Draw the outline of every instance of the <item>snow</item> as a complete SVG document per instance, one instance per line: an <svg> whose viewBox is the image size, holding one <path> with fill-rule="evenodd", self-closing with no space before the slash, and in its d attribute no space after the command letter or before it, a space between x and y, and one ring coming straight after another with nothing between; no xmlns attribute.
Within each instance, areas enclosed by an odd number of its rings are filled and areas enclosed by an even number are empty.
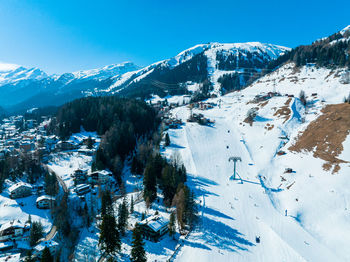
<svg viewBox="0 0 350 262"><path fill-rule="evenodd" d="M2 257L0 257L0 262L16 262L20 261L20 255L22 254L18 253L16 254L6 255Z"/></svg>
<svg viewBox="0 0 350 262"><path fill-rule="evenodd" d="M41 252L47 247L49 248L54 246L58 246L59 244L56 242L52 240L48 241L44 241L39 244L33 248L36 250L34 251Z"/></svg>
<svg viewBox="0 0 350 262"><path fill-rule="evenodd" d="M31 189L33 187L29 184L24 182L19 182L13 185L9 188L9 192L15 191L17 189L23 186Z"/></svg>
<svg viewBox="0 0 350 262"><path fill-rule="evenodd" d="M0 72L6 72L14 70L18 68L19 66L20 65L12 64L11 64L0 62Z"/></svg>
<svg viewBox="0 0 350 262"><path fill-rule="evenodd" d="M123 62L125 63L118 64L114 64L95 69L78 71L72 73L75 78L78 79L87 79L92 78L102 80L112 77L117 77L115 76L121 75L130 71L135 71L139 69L140 68L131 62Z"/></svg>
<svg viewBox="0 0 350 262"><path fill-rule="evenodd" d="M327 104L340 103L350 90L350 85L341 83L339 75L343 73L343 69L332 71L328 69L312 67L303 67L299 70L293 70L292 65L287 65L264 77L241 92L235 92L219 98L207 100L219 104L212 109L204 111L194 109L192 113L201 113L216 123L213 127L186 122L190 110L185 106L173 109L172 115L182 119L186 124L179 129L169 129L171 144L163 153L168 157L175 153L180 154L188 172L188 184L196 193L200 207L198 227L189 236L176 256L175 261L349 261L348 247L350 227L349 218L350 183L347 175L350 171L349 163L342 164L338 173L333 175L322 168L324 161L307 152L300 153L290 152L288 148L307 125L321 114L321 109ZM275 90L283 94L292 94L297 97L303 89L312 105L305 111L298 98L291 98L289 106L291 113L287 121L281 116L275 115L276 110L284 106L289 98L285 96L271 97L266 105L250 103L256 95ZM251 126L243 121L248 110L253 107L258 107L258 120ZM242 180L229 180L233 173L233 163L227 160L232 156L240 156L243 162L237 162L238 175ZM344 150L339 158L350 161L350 142L349 135L343 144ZM281 149L288 153L282 157L275 154ZM285 168L292 168L295 172L289 174L284 173ZM290 140L281 140L282 136L288 136ZM259 244L255 240L259 235L261 239ZM312 93L318 93L315 98L310 97ZM269 130L267 124L274 127Z"/></svg>
<svg viewBox="0 0 350 262"><path fill-rule="evenodd" d="M31 215L32 221L41 221L43 225L45 232L47 232L51 229L52 223L50 212L49 210L38 209L36 206L36 200L37 196L33 195L28 197L16 199L10 199L9 197L8 188L2 193L0 195L0 204L1 212L0 221L0 225L16 220L17 222L18 220L22 223L25 223L28 219L29 215Z"/></svg>
<svg viewBox="0 0 350 262"><path fill-rule="evenodd" d="M218 43L200 44L183 51L177 55L169 59L157 62L135 72L129 72L119 77L107 90L102 90L105 92L110 92L115 93L121 91L121 87L129 80L133 80L130 83L138 82L152 73L157 66L168 67L166 68L172 69L177 66L188 61L197 55L204 52L208 59L208 71L214 85L214 89L218 94L219 85L217 82L218 78L225 73L231 73L226 71L221 71L216 68L216 53L219 51L224 51L228 53L236 53L244 51L253 53L257 53L269 59L274 59L286 51L290 50L290 48L280 46L271 44L266 44L258 42L249 42L245 43L234 43L224 44ZM189 88L195 89L197 87L195 86Z"/></svg>

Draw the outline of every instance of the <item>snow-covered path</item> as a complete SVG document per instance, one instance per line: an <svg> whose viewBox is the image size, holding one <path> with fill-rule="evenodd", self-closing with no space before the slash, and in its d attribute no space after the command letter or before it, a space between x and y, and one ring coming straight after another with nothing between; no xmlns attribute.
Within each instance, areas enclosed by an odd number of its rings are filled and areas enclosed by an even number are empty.
<svg viewBox="0 0 350 262"><path fill-rule="evenodd" d="M247 146L242 142L243 138L235 122L230 120L231 116L226 118L220 115L212 115L216 122L214 127L207 127L188 122L183 128L170 131L172 146L167 152L169 154L173 151L179 151L189 174L189 184L202 201L200 221L198 227L190 236L175 261L330 261L342 261L326 247L319 243L317 239L304 230L295 219L280 213L274 206L273 193L267 194L265 189L261 186L258 176L262 165L255 165ZM248 182L241 183L229 180L233 172L233 163L227 160L232 156L238 156L242 157L242 162L237 164L239 175ZM255 237L261 237L261 242L256 244Z"/></svg>

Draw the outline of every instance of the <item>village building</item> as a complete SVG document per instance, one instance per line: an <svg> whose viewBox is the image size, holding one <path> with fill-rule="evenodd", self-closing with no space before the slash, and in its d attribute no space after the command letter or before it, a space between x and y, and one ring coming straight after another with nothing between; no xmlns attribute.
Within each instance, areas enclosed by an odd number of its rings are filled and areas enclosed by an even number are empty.
<svg viewBox="0 0 350 262"><path fill-rule="evenodd" d="M87 178L87 171L85 170L77 169L77 171L76 169L72 175L73 179L74 177L74 181L76 184L80 184L86 182Z"/></svg>
<svg viewBox="0 0 350 262"><path fill-rule="evenodd" d="M154 215L140 222L139 224L141 228L143 237L146 239L156 242L164 235L168 232L168 227L169 221L163 217L159 215Z"/></svg>
<svg viewBox="0 0 350 262"><path fill-rule="evenodd" d="M96 171L90 174L91 182L97 184L103 184L107 183L112 175L113 174L109 171L105 170L99 170L101 171Z"/></svg>
<svg viewBox="0 0 350 262"><path fill-rule="evenodd" d="M15 254L12 254L1 257L0 258L0 262L16 262L20 261L20 258L21 254L19 253Z"/></svg>
<svg viewBox="0 0 350 262"><path fill-rule="evenodd" d="M50 209L53 205L55 201L55 197L50 196L46 195L44 195L37 198L36 203L37 208L42 209Z"/></svg>
<svg viewBox="0 0 350 262"><path fill-rule="evenodd" d="M74 150L78 148L76 144L72 141L60 141L56 144L55 149L58 150L65 151L70 150Z"/></svg>
<svg viewBox="0 0 350 262"><path fill-rule="evenodd" d="M49 249L52 256L55 256L57 253L59 245L58 243L52 240L48 240L50 241L44 241L35 246L33 250L33 255L37 257L41 257L43 251L46 247Z"/></svg>
<svg viewBox="0 0 350 262"><path fill-rule="evenodd" d="M32 193L32 187L30 184L22 182L20 182L13 185L9 188L10 197L13 198L18 198L30 196Z"/></svg>
<svg viewBox="0 0 350 262"><path fill-rule="evenodd" d="M24 232L27 227L25 224L18 220L14 220L3 224L0 228L0 241L4 241L15 240L19 239L23 236Z"/></svg>

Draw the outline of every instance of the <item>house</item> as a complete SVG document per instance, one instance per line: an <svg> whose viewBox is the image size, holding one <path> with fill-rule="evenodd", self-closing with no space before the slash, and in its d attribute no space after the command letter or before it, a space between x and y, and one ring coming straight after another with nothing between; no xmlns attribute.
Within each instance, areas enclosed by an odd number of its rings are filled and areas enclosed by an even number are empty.
<svg viewBox="0 0 350 262"><path fill-rule="evenodd" d="M36 201L36 204L37 208L43 209L47 209L51 208L55 201L55 198L51 196L45 195L38 197Z"/></svg>
<svg viewBox="0 0 350 262"><path fill-rule="evenodd" d="M58 250L59 244L56 242L52 240L48 240L50 241L44 241L35 246L33 250L33 255L39 257L41 257L43 251L46 247L49 248L50 252L52 256L55 256Z"/></svg>
<svg viewBox="0 0 350 262"><path fill-rule="evenodd" d="M60 141L56 144L55 148L56 150L61 151L74 150L78 148L78 146L72 141Z"/></svg>
<svg viewBox="0 0 350 262"><path fill-rule="evenodd" d="M4 255L6 256L0 257L0 262L16 262L20 261L20 258L21 254L19 253L15 253L17 254Z"/></svg>
<svg viewBox="0 0 350 262"><path fill-rule="evenodd" d="M77 170L76 169L72 175L73 179L74 177L74 181L78 184L83 183L86 181L87 177L87 171L85 170L78 169Z"/></svg>
<svg viewBox="0 0 350 262"><path fill-rule="evenodd" d="M146 239L156 242L158 241L161 236L165 235L168 231L168 227L169 221L163 217L159 215L154 215L140 222L139 224L141 228L143 237Z"/></svg>
<svg viewBox="0 0 350 262"><path fill-rule="evenodd" d="M112 175L113 174L109 171L105 170L99 170L101 171L96 171L90 174L91 182L97 184L103 184L107 183Z"/></svg>
<svg viewBox="0 0 350 262"><path fill-rule="evenodd" d="M0 241L5 241L17 239L22 237L24 233L26 226L21 221L17 220L13 220L4 224L0 227Z"/></svg>
<svg viewBox="0 0 350 262"><path fill-rule="evenodd" d="M22 141L24 142L20 142L19 147L20 148L22 152L26 153L30 151L34 150L35 146L36 145L32 142L28 141Z"/></svg>
<svg viewBox="0 0 350 262"><path fill-rule="evenodd" d="M20 182L13 185L9 188L10 197L13 198L17 198L26 197L32 194L32 187L30 184L22 182Z"/></svg>

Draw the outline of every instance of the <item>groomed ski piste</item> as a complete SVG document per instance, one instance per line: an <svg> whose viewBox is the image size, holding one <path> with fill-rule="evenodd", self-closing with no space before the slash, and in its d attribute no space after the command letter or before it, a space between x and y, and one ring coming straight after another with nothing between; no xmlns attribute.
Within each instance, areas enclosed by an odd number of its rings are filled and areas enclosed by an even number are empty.
<svg viewBox="0 0 350 262"><path fill-rule="evenodd" d="M191 113L200 113L216 123L210 126L203 126L196 123L186 122L191 112L187 106L178 107L171 111L172 116L183 120L184 124L178 129L169 129L171 144L164 152L169 158L174 154L179 154L188 172L188 185L195 191L199 206L199 218L198 223L171 261L331 261L349 261L348 243L350 242L350 218L349 201L350 197L349 162L340 164L340 170L334 173L323 169L324 160L314 157L312 152L296 152L288 150L310 123L322 114L320 110L328 104L340 104L348 94L350 85L341 83L341 72L305 67L298 71L293 70L293 65L288 65L263 78L244 90L205 101L215 103L214 108L206 110L193 109ZM274 91L280 92L283 96L275 96L264 102L253 103L254 96ZM350 161L349 134L343 144L344 149L338 157L345 161ZM253 107L258 107L257 115L252 125L244 122L248 110ZM229 157L240 156L242 161L237 163L238 179L232 181L233 169L233 162L229 162ZM301 90L305 90L309 103L306 110L297 97ZM276 113L281 108L289 108L289 114L285 115ZM292 168L292 173L285 173L286 168ZM275 154L281 150L285 151L285 155ZM261 238L258 244L255 238ZM318 93L313 98L311 93Z"/></svg>

